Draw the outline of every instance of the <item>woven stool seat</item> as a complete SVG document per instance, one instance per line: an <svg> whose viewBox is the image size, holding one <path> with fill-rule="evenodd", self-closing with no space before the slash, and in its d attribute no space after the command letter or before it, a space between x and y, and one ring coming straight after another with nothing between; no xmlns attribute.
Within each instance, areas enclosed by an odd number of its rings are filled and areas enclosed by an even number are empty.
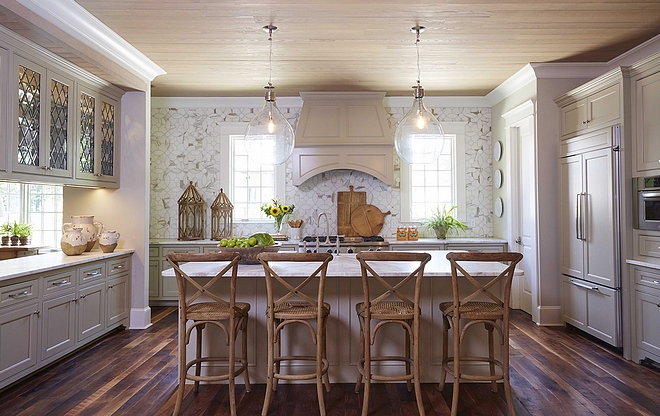
<svg viewBox="0 0 660 416"><path fill-rule="evenodd" d="M493 320L502 319L504 312L503 307L491 302L479 302L476 301L472 302L468 302L459 306L460 314L462 318L477 320L481 319L488 320ZM439 306L440 310L449 316L453 316L453 302L442 302Z"/></svg>
<svg viewBox="0 0 660 416"><path fill-rule="evenodd" d="M187 317L191 320L225 320L229 319L229 306L212 302L200 302L190 306L187 311ZM236 302L235 305L236 315L247 316L251 306L249 303L241 302Z"/></svg>
<svg viewBox="0 0 660 416"><path fill-rule="evenodd" d="M375 305L370 308L371 316L374 319L384 320L389 319L413 319L415 310L413 305L409 305L402 302L394 302L391 301L387 302L381 302ZM361 317L366 317L366 309L363 302L356 304L356 312Z"/></svg>
<svg viewBox="0 0 660 416"><path fill-rule="evenodd" d="M315 319L319 310L314 306L309 305L309 303L300 301L291 301L289 302L282 302L276 303L274 308L275 314L275 319ZM327 317L330 312L330 304L324 302L321 311L322 316ZM269 314L269 308L265 313Z"/></svg>

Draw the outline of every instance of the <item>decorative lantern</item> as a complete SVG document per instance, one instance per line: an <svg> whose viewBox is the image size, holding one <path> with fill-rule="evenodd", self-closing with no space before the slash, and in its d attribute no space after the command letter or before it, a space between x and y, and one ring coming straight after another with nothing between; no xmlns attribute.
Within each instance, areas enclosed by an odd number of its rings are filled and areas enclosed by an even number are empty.
<svg viewBox="0 0 660 416"><path fill-rule="evenodd" d="M205 215L204 208L204 200L191 181L189 186L186 189L178 201L178 240L199 240L204 239L204 219Z"/></svg>
<svg viewBox="0 0 660 416"><path fill-rule="evenodd" d="M233 205L221 188L218 195L211 206L212 221L211 236L212 240L220 240L223 238L228 238L232 235L233 219Z"/></svg>

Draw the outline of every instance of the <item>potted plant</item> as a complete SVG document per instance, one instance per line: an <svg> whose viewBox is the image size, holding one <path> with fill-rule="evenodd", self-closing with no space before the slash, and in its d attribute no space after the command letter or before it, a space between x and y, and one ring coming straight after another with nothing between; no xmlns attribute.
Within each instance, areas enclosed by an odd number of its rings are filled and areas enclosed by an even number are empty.
<svg viewBox="0 0 660 416"><path fill-rule="evenodd" d="M17 245L17 242L20 241L20 245L28 245L28 239L31 234L31 225L26 223L22 223L14 222L12 228L12 235L11 239L12 241L12 245Z"/></svg>
<svg viewBox="0 0 660 416"><path fill-rule="evenodd" d="M434 230L438 239L445 239L447 234L453 231L465 231L469 227L452 216L452 212L457 209L457 206L453 206L447 210L446 204L441 210L436 208L434 215L423 221L423 225Z"/></svg>
<svg viewBox="0 0 660 416"><path fill-rule="evenodd" d="M0 229L0 234L2 235L1 242L2 245L5 246L9 245L9 240L12 233L12 225L8 223L4 223Z"/></svg>

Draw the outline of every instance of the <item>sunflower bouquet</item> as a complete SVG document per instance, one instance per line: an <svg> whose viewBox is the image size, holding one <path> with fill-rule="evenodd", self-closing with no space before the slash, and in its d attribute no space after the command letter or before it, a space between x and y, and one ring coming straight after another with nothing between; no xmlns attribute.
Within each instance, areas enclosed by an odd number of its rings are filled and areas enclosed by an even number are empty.
<svg viewBox="0 0 660 416"><path fill-rule="evenodd" d="M261 205L261 210L266 216L271 217L275 220L276 233L280 234L282 222L285 216L293 213L295 206L293 205L288 205L281 203L278 199L274 198L267 204Z"/></svg>

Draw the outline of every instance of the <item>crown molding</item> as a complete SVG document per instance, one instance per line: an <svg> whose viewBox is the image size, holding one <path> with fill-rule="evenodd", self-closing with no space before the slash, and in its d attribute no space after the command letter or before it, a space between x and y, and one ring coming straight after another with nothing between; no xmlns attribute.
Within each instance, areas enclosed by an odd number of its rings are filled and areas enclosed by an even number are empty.
<svg viewBox="0 0 660 416"><path fill-rule="evenodd" d="M20 4L93 50L107 57L114 63L149 83L157 76L167 73L134 47L73 0L15 0Z"/></svg>

